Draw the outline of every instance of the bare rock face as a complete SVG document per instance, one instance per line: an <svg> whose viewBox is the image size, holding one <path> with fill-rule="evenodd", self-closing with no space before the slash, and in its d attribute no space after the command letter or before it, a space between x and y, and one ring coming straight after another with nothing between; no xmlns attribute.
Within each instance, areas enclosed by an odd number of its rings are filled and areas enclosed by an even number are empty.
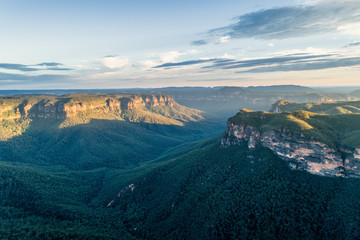
<svg viewBox="0 0 360 240"><path fill-rule="evenodd" d="M173 106L174 102L173 98L165 95L153 95L149 96L142 96L142 98L145 103L146 107L151 108L151 107L162 106Z"/></svg>
<svg viewBox="0 0 360 240"><path fill-rule="evenodd" d="M47 103L39 102L33 105L26 105L22 114L23 117L27 117L36 118L34 117L42 118L59 119L63 119L75 116L79 112L93 109L97 107L104 107L108 106L110 108L106 102L100 103L95 105L93 104L85 104L81 102L76 102L69 104L65 104L61 102Z"/></svg>
<svg viewBox="0 0 360 240"><path fill-rule="evenodd" d="M126 97L120 99L122 105L121 106L123 110L128 110L147 107L145 108L151 108L159 106L173 106L174 102L173 98L168 96L158 95L142 95L140 96L135 96L134 98L130 98Z"/></svg>
<svg viewBox="0 0 360 240"><path fill-rule="evenodd" d="M29 117L34 118L64 119L76 116L80 112L97 109L103 112L115 111L118 112L126 111L141 108L148 108L148 109L159 106L173 106L175 102L171 97L164 95L130 95L126 96L114 96L110 97L106 96L88 96L84 101L80 99L71 99L71 101L67 101L66 97L62 98L47 97L31 99L31 101L25 100L18 98L11 98L0 101L0 121L3 120L25 118Z"/></svg>
<svg viewBox="0 0 360 240"><path fill-rule="evenodd" d="M324 143L307 138L301 133L292 132L285 128L280 128L272 130L268 130L260 131L249 125L228 123L225 136L221 140L221 145L225 147L232 145L238 145L245 142L250 149L254 149L260 146L271 149L277 156L287 161L292 169L304 170L316 175L337 176L343 176L360 177L360 148L351 149L345 148L336 149L331 147Z"/></svg>

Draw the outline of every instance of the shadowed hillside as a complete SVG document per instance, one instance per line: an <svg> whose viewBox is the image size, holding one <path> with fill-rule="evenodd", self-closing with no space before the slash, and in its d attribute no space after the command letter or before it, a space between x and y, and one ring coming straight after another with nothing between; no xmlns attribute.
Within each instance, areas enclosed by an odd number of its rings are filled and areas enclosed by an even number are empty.
<svg viewBox="0 0 360 240"><path fill-rule="evenodd" d="M67 172L45 171L21 165L0 164L1 188L6 190L7 197L3 199L1 207L1 235L7 237L27 238L118 239L251 239L257 238L262 239L286 238L297 239L312 238L355 239L359 237L360 194L354 190L360 187L359 179L333 178L316 176L303 171L294 171L268 149L262 148L253 151L244 144L225 148L220 146L219 138L210 141L199 143L189 152L176 158L163 162L125 171L100 169L95 171ZM25 198L29 201L28 205L20 204ZM19 192L19 187L25 190Z"/></svg>

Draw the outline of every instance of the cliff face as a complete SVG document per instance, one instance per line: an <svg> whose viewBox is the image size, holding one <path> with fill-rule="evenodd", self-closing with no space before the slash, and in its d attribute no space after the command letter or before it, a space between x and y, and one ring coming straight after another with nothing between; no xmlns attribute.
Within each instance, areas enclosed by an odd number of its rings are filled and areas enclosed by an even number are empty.
<svg viewBox="0 0 360 240"><path fill-rule="evenodd" d="M78 98L57 97L59 98L49 97L39 97L30 99L18 98L7 98L0 100L0 120L5 120L22 118L39 118L64 119L72 117L81 112L89 110L100 109L105 112L112 111L120 112L140 108L151 108L159 106L173 106L174 101L171 97L164 95L134 95L130 96L114 96L110 97L102 96L89 96L84 99Z"/></svg>
<svg viewBox="0 0 360 240"><path fill-rule="evenodd" d="M305 137L303 133L291 131L286 128L280 128L265 130L260 130L247 124L242 123L236 124L228 122L225 136L221 140L221 146L239 145L245 142L250 149L254 149L259 146L265 147L270 149L279 157L287 161L292 169L304 170L316 175L339 176L345 176L360 177L360 148L340 147L338 148L332 147L320 141Z"/></svg>
<svg viewBox="0 0 360 240"><path fill-rule="evenodd" d="M121 109L125 110L129 110L133 109L146 107L147 108L151 108L159 106L173 106L174 102L173 98L165 95L140 95L142 96L137 96L133 98L123 97L125 98L120 98L121 105Z"/></svg>

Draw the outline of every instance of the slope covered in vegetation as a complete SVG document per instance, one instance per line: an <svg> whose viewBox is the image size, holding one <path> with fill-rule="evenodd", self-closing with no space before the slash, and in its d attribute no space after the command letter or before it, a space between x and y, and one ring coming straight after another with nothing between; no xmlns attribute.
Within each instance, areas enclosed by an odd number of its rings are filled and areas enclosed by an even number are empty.
<svg viewBox="0 0 360 240"><path fill-rule="evenodd" d="M21 165L1 164L1 189L9 196L2 201L0 234L4 238L31 239L51 238L94 239L258 239L273 239L277 238L306 239L320 238L333 239L355 239L359 237L360 229L360 192L356 190L360 187L359 179L332 178L315 176L302 171L291 171L285 162L274 155L268 149L260 148L256 151L249 150L246 145L223 148L217 138L207 142L199 143L195 150L167 161L146 166L131 170L114 170L100 169L95 171L59 173L55 170L46 173ZM18 199L28 199L29 205L21 204ZM19 192L19 186L25 190Z"/></svg>

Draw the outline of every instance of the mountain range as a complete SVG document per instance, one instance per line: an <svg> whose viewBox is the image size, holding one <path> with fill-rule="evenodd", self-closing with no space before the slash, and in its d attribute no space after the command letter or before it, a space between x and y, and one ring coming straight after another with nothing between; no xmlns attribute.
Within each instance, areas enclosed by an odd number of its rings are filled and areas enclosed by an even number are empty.
<svg viewBox="0 0 360 240"><path fill-rule="evenodd" d="M259 89L259 95L245 95L252 90L232 88L205 89L203 96L194 101L210 107L217 95L226 97L223 112L237 108L225 126L217 104L210 113L181 105L176 101L189 90L178 89L179 94L143 92L54 95L9 96L0 98L0 235L2 239L354 239L360 238L360 185L358 168L360 163L360 118L358 101L334 101L298 103L277 99L285 93L263 92ZM264 96L257 106L268 107L269 112L245 109L236 96ZM293 98L300 99L301 94L292 93Z"/></svg>

